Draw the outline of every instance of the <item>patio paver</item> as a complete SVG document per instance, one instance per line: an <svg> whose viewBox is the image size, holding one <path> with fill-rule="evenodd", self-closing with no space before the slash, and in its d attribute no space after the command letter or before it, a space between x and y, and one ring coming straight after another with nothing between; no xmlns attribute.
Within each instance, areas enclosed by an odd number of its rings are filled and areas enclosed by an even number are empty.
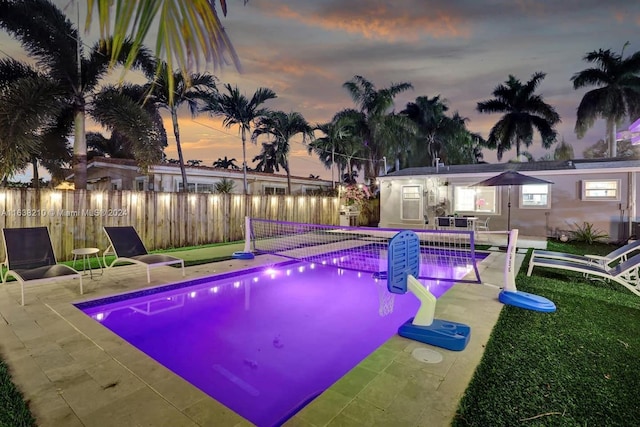
<svg viewBox="0 0 640 427"><path fill-rule="evenodd" d="M26 287L25 292L26 306L19 306L20 287L14 282L0 286L0 351L10 367L14 380L25 396L40 426L104 426L115 425L186 426L246 426L250 423L154 361L76 309L72 303L254 266L278 262L279 257L261 256L252 261L234 260L187 267L187 277L183 279L178 268L165 267L154 270L151 285L147 284L144 270L136 265L106 269L104 275L85 281L85 296L78 295L77 282L72 280ZM438 301L436 316L469 324L472 328L471 340L465 351L457 352L433 348L443 355L443 362L428 364L417 360L410 354L415 348L428 346L395 335L285 424L289 426L386 425L428 426L449 425L458 403L477 365L502 306L497 300L498 290L490 286L457 284ZM481 275L486 282L500 284L505 253L493 253L480 266ZM524 256L517 255L518 268Z"/></svg>

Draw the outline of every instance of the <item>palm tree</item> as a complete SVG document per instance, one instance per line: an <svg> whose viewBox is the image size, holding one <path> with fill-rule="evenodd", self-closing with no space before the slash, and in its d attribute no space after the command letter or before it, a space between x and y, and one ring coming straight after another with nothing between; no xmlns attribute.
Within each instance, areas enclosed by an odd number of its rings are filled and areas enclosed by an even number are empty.
<svg viewBox="0 0 640 427"><path fill-rule="evenodd" d="M578 107L575 129L578 138L583 138L588 129L592 127L598 118L605 118L607 125L610 157L617 157L616 128L626 117L634 118L640 115L640 51L625 58L623 56L627 41L619 55L608 49L589 52L582 59L597 66L586 69L575 74L572 78L574 89L592 86L597 86L584 95Z"/></svg>
<svg viewBox="0 0 640 427"><path fill-rule="evenodd" d="M405 130L410 132L413 125L406 117L399 115L393 115L389 114L393 106L395 96L401 93L413 88L412 84L407 82L392 84L389 88L376 89L375 85L362 76L356 75L349 81L345 82L343 86L349 93L357 107L360 118L356 121L359 125L357 131L360 141L366 148L369 160L365 167L365 177L373 183L378 175L379 163L387 153L397 153L396 146L406 138Z"/></svg>
<svg viewBox="0 0 640 427"><path fill-rule="evenodd" d="M27 64L9 58L0 60L0 154L2 160L0 168L0 179L3 179L22 169L29 163L33 164L34 182L37 189L39 181L38 176L38 162L42 163L54 177L59 178L62 173L62 165L69 160L69 152L66 139L57 137L58 127L60 123L58 117L64 106L64 95L56 82Z"/></svg>
<svg viewBox="0 0 640 427"><path fill-rule="evenodd" d="M87 132L86 138L88 151L87 152L87 158L90 160L95 157L105 157L125 159L134 159L133 154L127 141L120 138L112 134L111 138L108 138L98 132Z"/></svg>
<svg viewBox="0 0 640 427"><path fill-rule="evenodd" d="M277 147L277 143L264 143L263 141L261 152L252 159L252 162L257 163L254 169L255 171L260 172L269 173L273 174L275 171L279 171L280 165L278 159Z"/></svg>
<svg viewBox="0 0 640 427"><path fill-rule="evenodd" d="M420 157L427 156L419 161L423 164L435 166L436 159L444 160L443 152L446 152L448 146L451 145L453 138L460 130L460 122L449 117L445 114L449 109L445 100L441 100L439 95L432 98L425 96L417 97L415 101L407 103L406 107L401 113L410 118L417 126L417 144L418 148L414 157ZM423 143L427 147L422 147Z"/></svg>
<svg viewBox="0 0 640 427"><path fill-rule="evenodd" d="M314 138L313 130L309 124L300 113L296 112L285 113L281 111L275 111L268 113L257 120L255 129L252 135L252 140L254 144L261 135L274 136L274 140L277 165L278 164L283 167L287 175L288 194L291 194L291 178L289 161L290 145L291 138L296 135L301 134L303 144Z"/></svg>
<svg viewBox="0 0 640 427"><path fill-rule="evenodd" d="M194 64L196 68L202 59L216 67L226 65L230 57L237 70L241 69L240 61L220 21L216 8L216 0L167 0L151 2L145 1L118 1L115 10L112 8L113 0L88 0L87 25L92 22L93 13L97 11L101 39L109 41L107 45L111 53L111 66L119 63L122 53L127 52L126 68L131 67L137 59L138 53L154 22L158 23L157 32L163 37L157 37L156 41L155 56L159 58L163 57L169 69L179 69L186 80ZM169 104L173 104L172 99L174 92L174 82L172 75L168 75L168 84ZM223 15L227 14L226 0L219 0ZM126 42L129 33L133 42L130 52Z"/></svg>
<svg viewBox="0 0 640 427"><path fill-rule="evenodd" d="M143 105L145 88L137 85L127 85L122 88L117 88L113 86L107 86L95 95L88 111L97 122L110 131L113 142L122 146L124 152L131 158L135 159L141 169L146 171L149 165L160 161L162 154L162 149L167 145L165 132L160 114L154 103L147 103Z"/></svg>
<svg viewBox="0 0 640 427"><path fill-rule="evenodd" d="M208 112L214 116L219 116L223 117L223 125L227 128L238 124L241 135L243 154L243 190L245 195L248 195L246 150L246 141L247 135L251 133L251 128L255 121L266 114L268 110L260 106L267 100L277 98L276 94L270 89L261 87L252 95L251 99L247 99L245 95L241 94L237 86L233 87L229 84L225 84L227 93L219 94L214 99L210 100L202 110Z"/></svg>
<svg viewBox="0 0 640 427"><path fill-rule="evenodd" d="M200 112L200 104L209 101L216 95L216 77L208 73L200 74L188 74L186 78L181 72L171 71L167 64L162 64L154 82L150 83L150 88L153 96L152 101L161 108L167 109L171 116L182 179L182 191L188 191L188 186L185 165L180 136L178 117L178 111L181 106L186 104L193 118Z"/></svg>
<svg viewBox="0 0 640 427"><path fill-rule="evenodd" d="M86 155L85 120L88 104L87 97L95 93L102 78L106 76L109 70L111 55L117 63L124 63L127 58L131 67L142 67L150 62L150 53L140 46L136 56L129 56L134 43L127 39L118 41L121 47L117 55L108 49L109 42L96 43L90 50L88 55L84 55L84 49L77 29L54 4L47 0L29 0L17 1L1 0L0 5L0 27L6 31L20 42L31 58L35 60L43 74L58 84L66 99L66 109L72 111L71 116L63 110L60 117L71 117L75 133L74 140L73 161L74 179L77 190L86 188ZM146 72L152 73L153 69ZM117 114L118 110L111 113Z"/></svg>
<svg viewBox="0 0 640 427"><path fill-rule="evenodd" d="M545 103L542 96L534 93L536 89L545 76L545 73L538 72L533 74L531 79L523 85L517 78L511 74L505 83L496 87L493 92L495 98L477 103L477 110L481 113L503 113L503 117L492 127L487 142L488 148L497 149L497 159L501 160L504 152L510 149L515 143L516 149L516 156L520 157L521 143L528 147L532 144L534 128L541 134L543 148L549 148L556 141L557 133L553 127L560 122L560 117L553 107Z"/></svg>
<svg viewBox="0 0 640 427"><path fill-rule="evenodd" d="M17 78L9 84L7 80L0 79L0 178L3 182L18 171L22 170L29 164L34 164L34 177L37 177L37 159L47 159L48 154L55 153L54 159L66 161L66 140L62 141L51 136L53 130L55 130L57 117L64 105L64 100L57 84L44 76L35 74L31 76ZM52 161L47 163L53 175L56 170L60 170L58 161ZM6 76L3 72L3 62L0 66L0 75Z"/></svg>
<svg viewBox="0 0 640 427"><path fill-rule="evenodd" d="M316 125L315 129L323 132L325 136L315 139L307 145L309 154L313 152L317 155L325 167L332 169L332 181L335 185L333 170L334 165L337 164L339 173L338 176L342 176L347 170L351 173L356 169L360 170L363 165L364 156L366 155L365 148L362 144L360 139L356 137L357 130L360 126L359 120L363 117L359 112L352 109L345 109L335 114L331 122Z"/></svg>
<svg viewBox="0 0 640 427"><path fill-rule="evenodd" d="M450 137L444 140L445 144L442 151L440 152L440 156L443 162L449 165L468 164L476 164L482 162L483 158L482 147L486 145L486 142L479 134L469 131L466 126L469 119L461 116L457 111L449 120L452 122Z"/></svg>
<svg viewBox="0 0 640 427"><path fill-rule="evenodd" d="M228 159L226 155L224 158L225 159L219 158L214 162L212 166L216 168L237 170L241 169L236 165L236 158Z"/></svg>

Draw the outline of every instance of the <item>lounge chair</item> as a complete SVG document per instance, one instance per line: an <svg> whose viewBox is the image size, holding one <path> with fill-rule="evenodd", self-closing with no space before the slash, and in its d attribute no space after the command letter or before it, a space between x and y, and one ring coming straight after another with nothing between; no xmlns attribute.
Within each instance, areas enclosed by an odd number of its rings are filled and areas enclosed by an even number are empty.
<svg viewBox="0 0 640 427"><path fill-rule="evenodd" d="M9 276L13 276L21 286L21 305L24 305L24 287L26 283L39 283L65 279L79 278L80 294L83 294L82 276L80 272L66 265L57 263L47 227L33 227L31 228L3 228L4 245L6 257L4 262L8 270L2 277L3 284Z"/></svg>
<svg viewBox="0 0 640 427"><path fill-rule="evenodd" d="M633 293L640 296L640 280L638 274L640 270L640 254L637 254L632 257L610 268L595 264L589 264L569 261L551 258L540 258L536 259L535 263L530 262L527 275L530 276L535 266L565 270L578 272L588 277L596 277L613 281L622 285L628 289Z"/></svg>
<svg viewBox="0 0 640 427"><path fill-rule="evenodd" d="M109 253L115 254L116 258L108 267L112 267L119 262L127 262L141 265L146 267L148 283L151 283L150 274L150 269L154 267L181 264L183 278L185 275L184 264L184 260L176 257L160 254L149 254L145 247L136 230L131 226L125 226L121 227L103 227L109 241L109 246L105 251L103 257L104 265L107 265L104 256Z"/></svg>
<svg viewBox="0 0 640 427"><path fill-rule="evenodd" d="M532 254L531 260L535 265L536 260L541 258L550 259L555 259L586 264L594 264L599 265L604 268L609 267L612 262L619 261L625 261L629 255L635 251L640 250L640 240L638 240L621 247L603 256L595 255L580 255L544 250L534 250Z"/></svg>

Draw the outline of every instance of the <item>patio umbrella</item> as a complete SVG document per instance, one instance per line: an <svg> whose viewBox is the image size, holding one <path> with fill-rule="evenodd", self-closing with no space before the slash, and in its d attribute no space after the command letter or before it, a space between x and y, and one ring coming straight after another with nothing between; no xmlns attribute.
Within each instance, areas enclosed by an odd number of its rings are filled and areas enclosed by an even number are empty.
<svg viewBox="0 0 640 427"><path fill-rule="evenodd" d="M511 171L506 171L498 175L472 185L472 186L508 186L508 231L512 230L510 227L511 189L512 186L527 185L553 184L553 182L538 178L522 174L518 172L510 170Z"/></svg>

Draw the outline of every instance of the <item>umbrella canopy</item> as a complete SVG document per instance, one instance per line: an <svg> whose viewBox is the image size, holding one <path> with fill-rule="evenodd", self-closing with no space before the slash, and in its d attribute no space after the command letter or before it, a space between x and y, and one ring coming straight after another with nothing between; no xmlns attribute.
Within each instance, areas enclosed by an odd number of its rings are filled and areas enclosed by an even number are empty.
<svg viewBox="0 0 640 427"><path fill-rule="evenodd" d="M523 185L548 184L553 184L553 182L519 173L515 171L506 171L498 175L472 185L473 186L500 186Z"/></svg>
<svg viewBox="0 0 640 427"><path fill-rule="evenodd" d="M516 185L529 185L552 184L554 182L522 174L516 171L510 170L472 185L470 186L508 186L508 229L510 232L510 214L511 202L510 198L511 190L511 186Z"/></svg>

